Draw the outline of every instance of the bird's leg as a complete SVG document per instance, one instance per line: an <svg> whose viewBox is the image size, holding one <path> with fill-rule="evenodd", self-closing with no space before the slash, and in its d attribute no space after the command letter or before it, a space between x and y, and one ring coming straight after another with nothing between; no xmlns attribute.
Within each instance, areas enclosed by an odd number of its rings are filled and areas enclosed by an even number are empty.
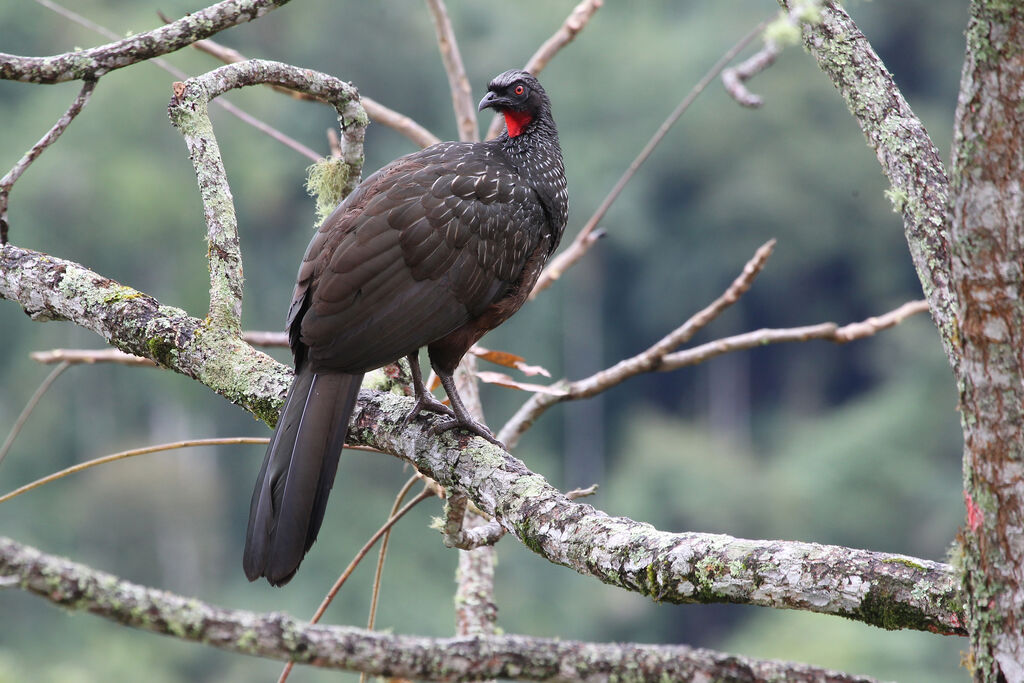
<svg viewBox="0 0 1024 683"><path fill-rule="evenodd" d="M504 444L497 440L489 429L470 415L459 395L452 375L438 370L436 366L434 367L449 398L454 413L454 417L436 423L431 431L436 434L455 428L462 428L472 433L482 437L504 449Z"/></svg>
<svg viewBox="0 0 1024 683"><path fill-rule="evenodd" d="M426 388L423 382L417 351L406 356L411 370L414 393L416 400L412 410L408 413L402 423L403 428L423 410L449 416L457 415L454 411L439 400Z"/></svg>

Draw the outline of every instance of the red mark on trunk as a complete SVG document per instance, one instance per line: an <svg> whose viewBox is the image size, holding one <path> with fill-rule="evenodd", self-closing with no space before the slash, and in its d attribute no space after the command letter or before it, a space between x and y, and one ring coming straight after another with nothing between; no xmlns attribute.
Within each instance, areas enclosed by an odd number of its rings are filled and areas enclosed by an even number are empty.
<svg viewBox="0 0 1024 683"><path fill-rule="evenodd" d="M964 498L967 511L967 522L969 527L972 532L976 532L981 526L984 520L984 516L982 511L979 506L975 503L967 491L964 491Z"/></svg>

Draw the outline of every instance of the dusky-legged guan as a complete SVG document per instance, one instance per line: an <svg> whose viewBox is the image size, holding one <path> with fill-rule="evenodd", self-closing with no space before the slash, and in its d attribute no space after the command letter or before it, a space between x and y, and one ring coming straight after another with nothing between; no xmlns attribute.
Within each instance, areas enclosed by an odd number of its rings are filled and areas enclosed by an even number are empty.
<svg viewBox="0 0 1024 683"><path fill-rule="evenodd" d="M323 223L309 245L300 266L286 322L296 373L259 473L252 498L243 562L249 581L264 577L274 586L288 583L318 534L363 373L408 356L412 368L416 403L407 420L426 410L449 415L436 430L460 427L494 441L490 431L467 414L451 377L462 357L479 338L519 310L561 237L567 220L567 193L562 156L549 99L534 75L513 69L493 78L478 108L492 108L505 116L506 131L494 140L479 143L443 142L393 161L362 182ZM448 409L424 388L417 358L423 346L452 403Z"/></svg>

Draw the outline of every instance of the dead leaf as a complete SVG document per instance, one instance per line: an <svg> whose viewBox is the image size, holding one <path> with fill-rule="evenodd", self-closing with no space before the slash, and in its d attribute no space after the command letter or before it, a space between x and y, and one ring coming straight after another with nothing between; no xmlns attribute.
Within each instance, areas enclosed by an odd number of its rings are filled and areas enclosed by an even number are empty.
<svg viewBox="0 0 1024 683"><path fill-rule="evenodd" d="M470 350L474 355L487 361L501 366L514 368L522 372L528 376L542 375L549 378L551 373L541 366L530 365L526 363L524 358L510 352L490 350L479 346L474 346Z"/></svg>
<svg viewBox="0 0 1024 683"><path fill-rule="evenodd" d="M554 386L548 386L530 383L518 382L511 377L503 373L487 371L477 371L477 377L483 382L529 392L549 394L555 396L564 396L568 394L567 390Z"/></svg>

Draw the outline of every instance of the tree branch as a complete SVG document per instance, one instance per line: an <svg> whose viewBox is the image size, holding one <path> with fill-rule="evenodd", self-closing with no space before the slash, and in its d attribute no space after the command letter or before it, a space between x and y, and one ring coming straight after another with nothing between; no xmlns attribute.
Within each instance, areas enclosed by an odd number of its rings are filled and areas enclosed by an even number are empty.
<svg viewBox="0 0 1024 683"><path fill-rule="evenodd" d="M9 225L8 220L8 203L10 190L20 177L42 152L59 138L88 102L96 85L95 79L84 82L80 91L67 110L50 129L12 168L9 172L0 179L0 245L6 244L8 238Z"/></svg>
<svg viewBox="0 0 1024 683"><path fill-rule="evenodd" d="M97 274L76 263L8 244L0 248L0 298L19 302L28 314L38 320L68 320L97 333L113 346L126 353L145 358L197 380L232 402L242 406L269 424L276 424L277 412L291 381L291 370L245 343L238 337L191 316L181 309L162 305L154 298Z"/></svg>
<svg viewBox="0 0 1024 683"><path fill-rule="evenodd" d="M767 22L761 22L758 26L743 37L725 53L693 87L661 125L637 156L632 162L576 236L570 245L549 262L542 272L530 295L531 300L552 284L585 254L601 235L596 228L623 190L675 123L718 74L752 41L760 34Z"/></svg>
<svg viewBox="0 0 1024 683"><path fill-rule="evenodd" d="M348 443L374 448L405 460L446 488L468 495L478 508L544 558L603 581L668 602L729 602L798 609L840 615L887 628L911 628L963 634L959 578L950 566L896 555L798 542L740 540L721 535L693 533L671 534L625 518L613 518L589 506L572 502L502 449L462 433L430 434L437 416L423 415L402 427L413 399L388 393L363 390L350 425ZM36 319L66 318L98 333L114 346L194 378L273 425L292 372L240 340L137 291L101 277L72 262L7 245L0 250L0 297L18 301Z"/></svg>
<svg viewBox="0 0 1024 683"><path fill-rule="evenodd" d="M115 576L34 549L5 538L0 538L0 583L8 587L18 587L68 609L86 611L121 624L208 645L232 652L281 660L288 659L320 667L364 671L372 675L427 680L464 681L491 678L556 681L601 680L637 681L690 680L726 680L744 683L775 681L846 683L872 683L873 679L793 663L753 659L682 646L603 644L514 636L470 637L440 639L386 634L349 627L308 625L280 613L262 614L218 607L193 599L127 582Z"/></svg>
<svg viewBox="0 0 1024 683"><path fill-rule="evenodd" d="M439 47L449 82L460 140L465 141L477 141L479 137L475 103L472 96L472 89L469 82L446 7L443 0L426 0L435 26Z"/></svg>
<svg viewBox="0 0 1024 683"><path fill-rule="evenodd" d="M355 187L360 176L363 157L362 144L368 119L358 101L358 94L351 85L331 76L281 63L262 60L252 60L224 66L202 75L174 85L174 93L168 110L172 121L184 137L197 175L208 231L211 286L209 318L214 324L236 333L240 332L240 322L243 287L241 258L233 200L207 108L209 102L228 90L263 83L272 83L311 94L332 104L337 111L342 132L342 160L347 166L341 193L344 197Z"/></svg>
<svg viewBox="0 0 1024 683"><path fill-rule="evenodd" d="M98 47L47 57L27 57L0 53L0 79L49 84L79 79L95 79L113 70L178 50L200 39L208 37L230 27L257 19L273 9L286 4L290 0L225 0L159 28Z"/></svg>
<svg viewBox="0 0 1024 683"><path fill-rule="evenodd" d="M920 120L913 112L874 49L847 13L837 3L829 2L821 6L821 23L803 25L803 43L841 94L876 155L892 186L887 195L904 220L904 230L912 258L933 318L939 330L945 352L955 374L959 376L959 350L956 343L957 302L950 275L949 227L950 223L949 184L939 153ZM788 0L780 0L780 4L788 9Z"/></svg>
<svg viewBox="0 0 1024 683"><path fill-rule="evenodd" d="M421 147L426 147L440 142L439 138L413 119L390 108L368 97L364 94L360 94L360 101L371 121L390 128L400 133ZM242 53L209 39L194 42L193 47L214 57L228 64L244 61L248 59ZM315 97L302 92L271 84L272 89L295 98L314 100Z"/></svg>

